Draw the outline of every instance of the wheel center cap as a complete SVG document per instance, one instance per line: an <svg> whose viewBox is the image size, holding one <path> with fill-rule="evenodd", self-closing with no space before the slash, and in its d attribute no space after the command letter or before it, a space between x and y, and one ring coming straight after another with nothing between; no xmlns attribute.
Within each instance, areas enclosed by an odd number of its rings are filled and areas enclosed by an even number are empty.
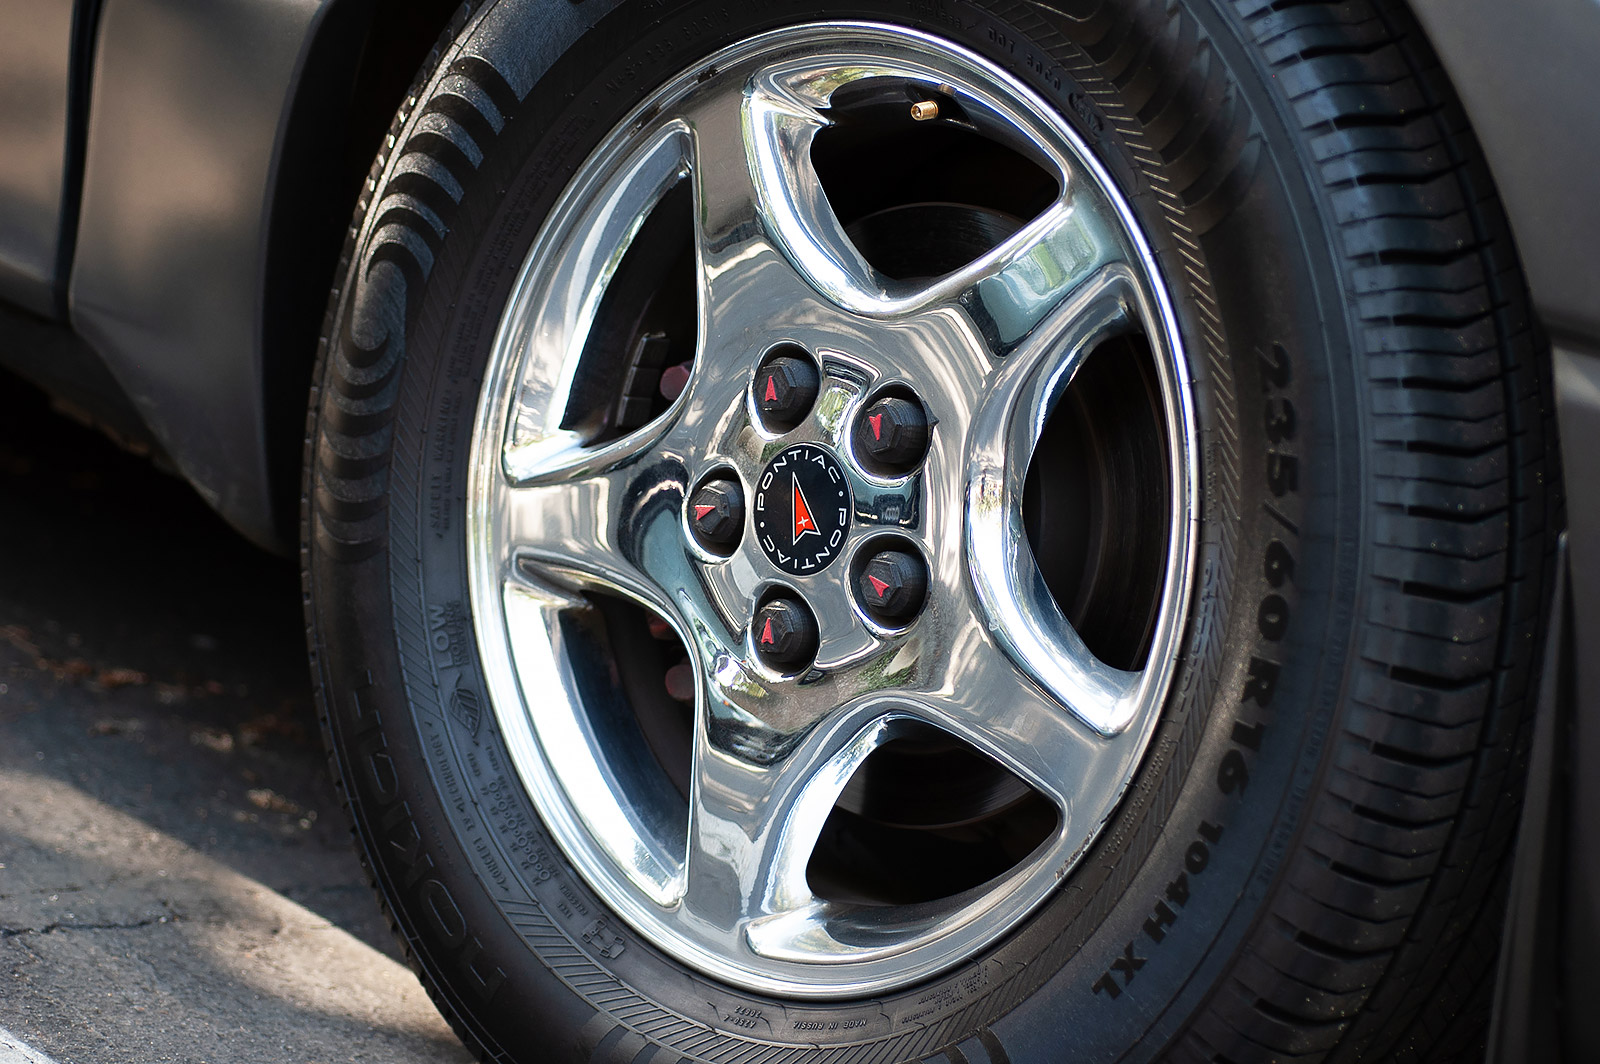
<svg viewBox="0 0 1600 1064"><path fill-rule="evenodd" d="M812 444L800 444L785 449L767 465L758 482L753 511L757 540L769 560L782 571L796 575L820 572L839 555L847 533L852 505L851 491L841 464L826 448Z"/></svg>

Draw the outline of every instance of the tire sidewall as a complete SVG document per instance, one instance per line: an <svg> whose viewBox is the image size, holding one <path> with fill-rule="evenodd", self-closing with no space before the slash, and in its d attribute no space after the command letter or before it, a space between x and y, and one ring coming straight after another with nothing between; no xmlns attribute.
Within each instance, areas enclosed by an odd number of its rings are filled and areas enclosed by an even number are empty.
<svg viewBox="0 0 1600 1064"><path fill-rule="evenodd" d="M1192 612L1170 701L1129 794L1065 884L1025 925L983 955L916 988L867 1001L803 1004L741 993L675 964L611 914L564 859L525 794L495 726L472 637L463 512L473 421L495 323L541 220L584 155L642 95L701 56L758 30L809 20L817 12L790 5L542 5L503 0L480 13L441 64L431 90L469 53L534 85L473 172L436 254L406 292L389 426L385 534L366 558L312 547L310 568L320 673L336 756L369 862L420 965L454 1017L489 1050L561 1041L552 1058L584 1059L633 1039L709 1060L734 1058L755 1042L839 1047L826 1058L850 1059L870 1046L889 1060L918 1059L976 1038L990 1059L1060 1060L1062 1032L1070 1032L1073 1060L1153 1056L1220 979L1292 845L1338 697L1340 639L1348 641L1352 552L1352 469L1340 464L1333 441L1356 417L1337 277L1319 247L1318 206L1291 165L1298 151L1224 15L1198 3L1169 17L1213 43L1246 114L1246 136L1207 130L1198 142L1234 189L1223 199L1189 204L1163 191L1168 171L1135 114L1123 113L1069 34L1085 25L1033 6L887 5L850 16L895 21L947 37L1006 67L1075 123L1132 202L1177 304L1200 412L1203 498ZM354 330L379 234L370 208L334 320ZM1267 422L1294 407L1295 437L1269 440ZM1133 14L1146 33L1167 15L1155 5ZM1293 458L1295 488L1283 490L1286 458Z"/></svg>

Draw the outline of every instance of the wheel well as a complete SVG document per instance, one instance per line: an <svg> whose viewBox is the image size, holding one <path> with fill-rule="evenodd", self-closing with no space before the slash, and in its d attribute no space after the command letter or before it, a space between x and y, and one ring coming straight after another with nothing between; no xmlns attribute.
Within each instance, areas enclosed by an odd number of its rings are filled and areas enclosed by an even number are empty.
<svg viewBox="0 0 1600 1064"><path fill-rule="evenodd" d="M305 405L325 307L342 246L363 181L393 117L421 65L454 17L467 6L456 0L384 0L330 0L302 53L293 102L284 114L266 245L260 320L267 465L276 523L281 540L292 545L298 505Z"/></svg>

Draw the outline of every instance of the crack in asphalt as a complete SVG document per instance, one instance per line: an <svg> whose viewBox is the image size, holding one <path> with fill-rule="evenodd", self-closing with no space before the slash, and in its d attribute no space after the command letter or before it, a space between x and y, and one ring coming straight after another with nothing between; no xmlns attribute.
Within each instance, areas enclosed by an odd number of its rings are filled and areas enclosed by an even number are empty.
<svg viewBox="0 0 1600 1064"><path fill-rule="evenodd" d="M47 887L33 888L27 891L10 893L0 893L0 901L39 895L72 894L86 892L89 888L81 886L71 885L63 887Z"/></svg>
<svg viewBox="0 0 1600 1064"><path fill-rule="evenodd" d="M0 927L0 941L23 935L45 935L69 931L132 930L157 925L175 923L182 919L181 914L170 914L127 923L69 923L53 922L40 928L14 928Z"/></svg>

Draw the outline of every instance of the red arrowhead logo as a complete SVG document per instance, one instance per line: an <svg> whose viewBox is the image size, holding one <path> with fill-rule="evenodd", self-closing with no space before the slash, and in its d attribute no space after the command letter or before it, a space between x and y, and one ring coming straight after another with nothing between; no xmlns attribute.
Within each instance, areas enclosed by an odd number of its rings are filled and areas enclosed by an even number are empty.
<svg viewBox="0 0 1600 1064"><path fill-rule="evenodd" d="M774 375L769 375L767 379L764 401L773 402L777 401L777 397L775 388Z"/></svg>
<svg viewBox="0 0 1600 1064"><path fill-rule="evenodd" d="M876 594L881 599L884 597L889 586L886 582L868 574L868 579Z"/></svg>
<svg viewBox="0 0 1600 1064"><path fill-rule="evenodd" d="M701 504L694 507L696 521L703 520L706 515L716 509L716 505L707 505Z"/></svg>
<svg viewBox="0 0 1600 1064"><path fill-rule="evenodd" d="M881 414L870 415L868 419L873 431L875 440L881 440L881 423L883 415Z"/></svg>
<svg viewBox="0 0 1600 1064"><path fill-rule="evenodd" d="M762 633L760 637L760 643L763 645L771 645L775 642L772 630L772 621L769 616L765 621Z"/></svg>
<svg viewBox="0 0 1600 1064"><path fill-rule="evenodd" d="M820 534L807 502L806 501L796 475L793 479L793 494L792 498L793 518L793 542L797 543L806 534Z"/></svg>

